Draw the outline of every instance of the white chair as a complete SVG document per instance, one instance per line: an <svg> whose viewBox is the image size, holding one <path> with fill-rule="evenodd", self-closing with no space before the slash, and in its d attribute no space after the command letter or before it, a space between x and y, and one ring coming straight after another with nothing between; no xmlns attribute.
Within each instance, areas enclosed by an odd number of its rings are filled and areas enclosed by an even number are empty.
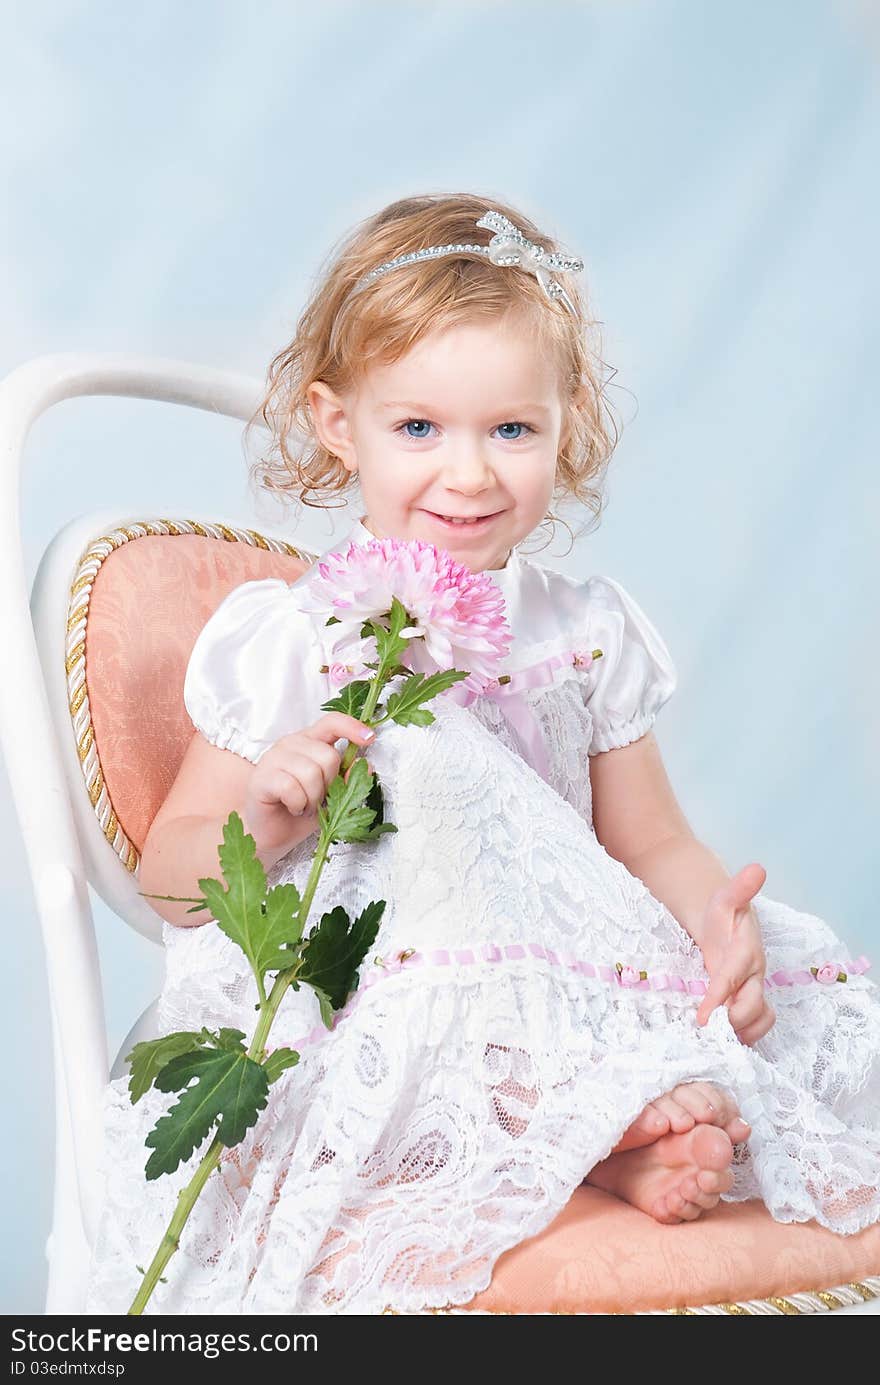
<svg viewBox="0 0 880 1385"><path fill-rule="evenodd" d="M123 921L161 946L161 919L138 893L136 871L140 851L120 823L102 765L86 679L86 634L96 574L119 546L144 535L195 535L239 542L241 556L249 544L274 560L264 571L233 565L230 583L283 570L293 581L306 564L288 542L228 522L144 521L118 509L77 516L58 533L43 553L30 598L26 590L19 524L19 480L29 428L42 413L61 400L83 395L116 395L178 403L244 420L254 415L261 383L237 374L178 361L118 355L66 353L37 358L15 369L0 386L0 523L5 531L1 556L3 623L16 680L0 679L0 738L31 873L44 944L50 995L55 1086L55 1178L52 1228L46 1247L49 1268L45 1313L80 1312L84 1269L97 1223L100 1195L95 1173L100 1146L102 1093L108 1079L128 1072L124 1057L136 1041L155 1035L155 1002L134 1022L110 1069L98 954L87 881ZM280 570L275 555L287 555ZM195 624L210 615L210 603Z"/></svg>
<svg viewBox="0 0 880 1385"><path fill-rule="evenodd" d="M112 509L77 516L61 529L43 553L30 597L26 589L18 518L19 480L29 428L53 403L79 395L113 395L173 402L245 420L254 417L262 382L237 374L166 359L67 353L40 357L17 368L0 385L0 584L8 658L17 678L0 680L0 738L34 887L47 964L53 1041L56 1146L53 1221L46 1249L49 1265L46 1314L81 1313L89 1251L98 1224L101 1190L97 1183L103 1091L109 1078L126 1074L125 1056L136 1041L156 1034L154 1001L134 1023L110 1067L96 937L87 888L90 883L117 916L142 935L161 945L161 920L137 890L139 848L193 731L179 693L193 638L228 588L250 578L277 575L293 581L317 556L231 520L144 519ZM491 1287L474 1301L475 1312L666 1312L795 1313L876 1311L879 1307L880 1226L854 1238L833 1238L821 1228L772 1224L760 1204L726 1205L689 1226L661 1227L599 1190L583 1186L546 1232L500 1257ZM606 1302L589 1280L597 1242L607 1255L634 1236L652 1236L657 1247L659 1288L652 1297L622 1282ZM718 1288L717 1274L684 1289L673 1271L696 1250L706 1277L734 1234L780 1263L779 1280L769 1264L755 1266L756 1295L742 1276ZM111 677L102 670L101 649L119 646L119 629L130 631L128 662ZM559 1263L582 1270L574 1297L551 1281ZM165 577L168 563L179 565L181 598L169 615ZM138 602L138 622L113 621L114 603L131 597ZM151 695L149 722L140 704L160 655L164 670ZM810 1281L810 1255L819 1264L840 1267L831 1280ZM807 1256L794 1283L797 1255ZM742 1247L729 1263L743 1263Z"/></svg>

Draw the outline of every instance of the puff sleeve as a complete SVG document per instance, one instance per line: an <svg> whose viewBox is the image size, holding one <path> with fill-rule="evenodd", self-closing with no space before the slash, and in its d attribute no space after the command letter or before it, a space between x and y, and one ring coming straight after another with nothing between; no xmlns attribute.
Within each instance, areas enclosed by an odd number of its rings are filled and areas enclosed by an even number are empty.
<svg viewBox="0 0 880 1385"><path fill-rule="evenodd" d="M190 655L184 680L183 701L193 725L212 743L256 762L279 737L303 728L321 715L320 704L331 696L324 677L318 672L324 657L311 615L298 610L291 594L291 586L280 578L249 580L231 589L199 632Z"/></svg>
<svg viewBox="0 0 880 1385"><path fill-rule="evenodd" d="M605 575L587 578L590 619L589 625L591 646L602 648L603 656L592 663L584 700L591 713L592 725L589 755L620 747L638 739L652 727L658 712L677 687L677 674L669 649L646 614L620 583Z"/></svg>

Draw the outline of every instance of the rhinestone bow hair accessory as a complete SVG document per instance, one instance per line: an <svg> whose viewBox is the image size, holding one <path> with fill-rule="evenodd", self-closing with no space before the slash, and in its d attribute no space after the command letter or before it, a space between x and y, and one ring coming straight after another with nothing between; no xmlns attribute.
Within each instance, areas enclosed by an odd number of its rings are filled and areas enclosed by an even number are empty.
<svg viewBox="0 0 880 1385"><path fill-rule="evenodd" d="M545 250L539 245L529 240L507 217L495 210L488 210L475 222L478 227L490 229L495 232L488 244L466 243L452 243L432 246L402 255L376 266L355 283L350 293L355 294L379 277L394 269L420 261L447 255L471 252L485 256L493 263L500 266L515 266L534 274L548 298L560 301L572 315L576 316L576 308L561 282L553 277L552 271L570 273L582 271L585 263L579 258Z"/></svg>

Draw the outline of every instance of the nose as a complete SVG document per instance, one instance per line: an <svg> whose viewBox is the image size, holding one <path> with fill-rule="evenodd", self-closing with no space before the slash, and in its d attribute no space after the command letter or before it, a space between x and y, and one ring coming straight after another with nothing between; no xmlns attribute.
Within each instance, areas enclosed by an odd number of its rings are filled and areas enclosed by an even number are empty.
<svg viewBox="0 0 880 1385"><path fill-rule="evenodd" d="M463 448L455 456L448 459L445 464L443 478L449 489L465 494L478 494L492 484L494 480L492 469L488 461L479 448Z"/></svg>

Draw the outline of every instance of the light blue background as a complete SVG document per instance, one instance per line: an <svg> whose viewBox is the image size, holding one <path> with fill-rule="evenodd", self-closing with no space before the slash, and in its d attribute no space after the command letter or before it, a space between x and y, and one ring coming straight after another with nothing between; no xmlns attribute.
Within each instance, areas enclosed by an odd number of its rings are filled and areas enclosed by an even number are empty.
<svg viewBox="0 0 880 1385"><path fill-rule="evenodd" d="M0 348L3 374L36 355L63 350L128 351L178 357L263 375L271 355L288 339L320 262L352 223L405 193L463 190L506 198L584 258L606 359L619 370L611 396L624 424L601 528L569 554L566 530L540 558L574 573L609 573L624 583L660 628L677 662L680 684L655 726L673 786L694 829L733 871L756 859L768 870L764 893L829 919L856 954L877 954L876 876L880 733L877 639L878 541L878 141L880 21L869 3L674 3L220 3L126 5L46 0L17 12L0 53L2 195ZM37 422L27 453L22 518L29 582L50 537L75 514L112 505L133 513L208 518L227 513L280 530L277 512L251 510L238 424L174 406L113 399L68 401ZM0 1312L42 1312L52 1184L53 1110L49 1014L42 945L16 816L1 766L0 803L8 984L3 1008L4 1242ZM112 1055L161 982L162 954L95 902ZM335 532L310 512L296 540L323 549ZM355 516L336 512L338 533Z"/></svg>

